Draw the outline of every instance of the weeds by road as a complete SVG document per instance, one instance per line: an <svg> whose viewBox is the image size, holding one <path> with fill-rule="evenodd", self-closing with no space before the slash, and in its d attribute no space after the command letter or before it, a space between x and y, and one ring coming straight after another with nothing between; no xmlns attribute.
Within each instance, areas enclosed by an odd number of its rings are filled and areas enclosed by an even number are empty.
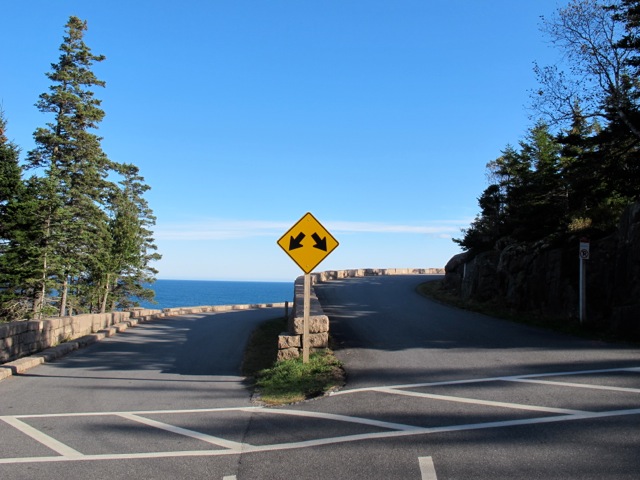
<svg viewBox="0 0 640 480"><path fill-rule="evenodd" d="M276 362L278 335L286 330L286 321L283 317L263 323L253 333L249 341L245 354L242 371L244 376L251 377L261 401L269 405L277 405L291 403L322 395L344 384L344 372L340 363L329 349L312 353L308 363L304 364L301 358L281 361Z"/></svg>
<svg viewBox="0 0 640 480"><path fill-rule="evenodd" d="M436 280L423 283L417 287L417 291L423 295L438 302L452 306L515 322L548 329L567 334L604 341L629 341L629 339L617 337L610 332L602 329L600 325L581 325L577 319L552 317L531 312L519 312L508 308L502 305L497 301L480 302L462 300L460 296L442 287L442 280Z"/></svg>

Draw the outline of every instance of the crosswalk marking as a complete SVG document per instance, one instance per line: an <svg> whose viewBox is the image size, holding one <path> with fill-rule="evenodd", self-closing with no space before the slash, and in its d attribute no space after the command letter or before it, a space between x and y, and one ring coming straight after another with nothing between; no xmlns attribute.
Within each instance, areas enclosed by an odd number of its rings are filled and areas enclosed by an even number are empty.
<svg viewBox="0 0 640 480"><path fill-rule="evenodd" d="M537 411L549 413L568 414L573 414L584 413L583 411L568 409L511 403L507 402L501 402L453 396L440 395L418 392L402 390L394 388L376 388L374 391L392 394L447 401L452 402L464 403L489 406L532 411Z"/></svg>
<svg viewBox="0 0 640 480"><path fill-rule="evenodd" d="M529 383L540 384L558 386L562 386L574 388L580 388L600 390L635 393L640 393L640 389L621 387L597 385L565 382L523 378L508 380L514 382Z"/></svg>
<svg viewBox="0 0 640 480"><path fill-rule="evenodd" d="M0 418L3 421L42 444L66 458L77 458L83 456L81 453L65 444L51 437L31 426L14 417L6 416Z"/></svg>
<svg viewBox="0 0 640 480"><path fill-rule="evenodd" d="M623 372L636 373L640 373L640 367L622 367L620 368L598 369L575 371L551 372L532 374L490 377L465 379L407 384L403 384L386 386L385 388L400 389L447 386L506 381L521 381L529 379L534 379L546 377L571 376ZM346 389L330 393L333 396L355 394L370 391L374 391L380 387L373 386L353 389ZM609 389L609 387L601 386L602 389Z"/></svg>
<svg viewBox="0 0 640 480"><path fill-rule="evenodd" d="M606 386L602 385L564 382L540 379L560 376L617 372L640 373L640 367L614 369L551 373L516 376L459 380L407 386L375 387L348 391L344 393L373 392L409 396L420 399L446 401L542 412L550 415L532 418L487 422L448 425L433 427L387 422L383 420L329 413L289 409L270 409L262 407L237 407L202 409L125 412L96 412L0 416L0 420L49 448L58 455L36 457L0 458L0 464L137 459L168 458L175 457L236 455L247 452L268 452L377 439L387 439L408 436L487 429L633 415L640 415L640 408L603 411L585 411L529 405L418 392L407 390L414 387L469 384L493 381L507 381L557 385L569 388L588 388L640 394L640 389ZM92 416L117 416L144 425L203 441L218 448L197 450L137 453L101 454L90 455L81 453L31 426L22 420L32 418L67 418ZM310 438L303 441L254 445L233 441L148 418L151 415L165 415L194 414L213 415L223 412L236 412L254 415L279 415L303 417L349 424L367 425L380 430L367 433L350 434L346 429L344 435L322 438ZM436 480L433 460L429 457L419 457L422 480ZM236 476L228 475L222 480L235 480Z"/></svg>
<svg viewBox="0 0 640 480"><path fill-rule="evenodd" d="M117 416L153 427L192 438L229 449L240 451L244 445L240 443L231 441L205 434L201 432L194 431L157 421L129 413L122 413Z"/></svg>

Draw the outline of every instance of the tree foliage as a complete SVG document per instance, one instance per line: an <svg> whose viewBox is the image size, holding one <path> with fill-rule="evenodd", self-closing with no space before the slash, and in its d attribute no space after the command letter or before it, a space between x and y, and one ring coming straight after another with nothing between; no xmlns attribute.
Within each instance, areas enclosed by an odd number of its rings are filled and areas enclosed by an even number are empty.
<svg viewBox="0 0 640 480"><path fill-rule="evenodd" d="M152 298L153 292L146 286L153 281L155 272L149 263L158 258L150 233L155 219L142 195L149 189L135 166L112 162L101 148L101 139L95 132L105 115L92 89L106 86L92 71L93 64L105 60L103 55L94 55L84 41L87 23L72 15L67 23L58 61L47 75L51 83L48 91L40 96L36 106L42 113L50 115L51 121L33 133L36 147L28 152L21 170L17 162L17 152L0 134L2 162L0 183L13 185L2 192L16 192L9 198L0 198L2 225L2 247L0 259L3 269L0 286L5 319L27 314L36 318L54 313L63 315L74 312L96 312L136 305L139 298ZM126 283L136 286L125 289L119 286ZM19 309L9 305L20 305Z"/></svg>
<svg viewBox="0 0 640 480"><path fill-rule="evenodd" d="M640 198L640 85L638 78L640 67L640 0L572 0L552 17L543 20L542 30L563 55L565 65L548 67L535 66L540 86L533 94L533 107L542 120L529 130L518 148L507 146L500 157L488 163L490 184L479 198L480 213L461 238L454 240L465 249L479 251L498 248L512 242L531 242L547 245L581 234L604 235L612 230L623 207Z"/></svg>
<svg viewBox="0 0 640 480"><path fill-rule="evenodd" d="M22 187L21 176L21 169L19 165L19 150L16 145L9 141L6 135L7 123L3 113L0 109L0 253L4 252L4 246L8 239L11 229L9 211L12 205L20 193Z"/></svg>

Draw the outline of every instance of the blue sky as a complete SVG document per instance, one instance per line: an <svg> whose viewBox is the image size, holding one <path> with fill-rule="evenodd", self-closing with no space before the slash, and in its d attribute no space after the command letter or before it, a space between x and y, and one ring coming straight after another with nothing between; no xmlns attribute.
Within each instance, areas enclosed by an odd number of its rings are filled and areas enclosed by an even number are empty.
<svg viewBox="0 0 640 480"><path fill-rule="evenodd" d="M94 53L108 57L93 70L108 85L95 91L107 115L99 128L103 149L112 160L137 164L152 190L146 196L157 218L155 238L163 259L156 264L161 279L191 279L290 281L302 273L275 242L305 213L310 211L341 244L315 269L441 267L460 250L453 241L478 213L477 199L486 186L485 166L508 144L517 145L533 122L528 109L529 91L537 86L532 63L552 64L557 55L539 31L540 15L551 16L562 3L554 0L283 0L137 1L7 0L2 2L0 101L8 122L8 135L25 153L33 148L33 131L53 119L34 108L39 95L47 90L49 65L57 60L67 18L73 14L89 22L85 40Z"/></svg>

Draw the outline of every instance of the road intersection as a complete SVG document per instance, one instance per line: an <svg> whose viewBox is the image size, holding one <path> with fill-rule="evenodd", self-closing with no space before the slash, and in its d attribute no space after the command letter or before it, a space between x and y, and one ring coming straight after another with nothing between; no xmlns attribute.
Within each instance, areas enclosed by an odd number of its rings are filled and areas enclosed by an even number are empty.
<svg viewBox="0 0 640 480"><path fill-rule="evenodd" d="M118 460L169 457L234 455L314 447L325 445L406 436L574 421L640 414L640 366L599 370L542 373L529 375L444 381L409 385L383 386L339 391L324 399L283 408L244 407L174 410L145 410L129 412L91 412L0 416L0 420L15 430L2 429L2 443L6 444L18 434L37 442L19 442L25 449L20 456L7 456L7 452L0 453L0 464ZM395 421L393 409L377 410L374 415L364 416L336 413L340 411L340 398L346 396L387 396L392 404L406 399L413 403L412 412L423 410L422 421L406 424ZM513 383L526 390L528 398L533 399L538 395L547 398L546 406L536 402L516 403L499 399L507 383ZM455 416L457 422L444 421L436 403L465 405ZM483 391L483 399L450 394L451 390L474 387L478 384L492 387ZM90 430L94 438L91 442L73 433L73 429ZM137 436L132 452L119 439L125 429L129 444ZM604 402L597 395L602 391L615 394ZM265 435L272 423L278 423L278 431ZM254 433L247 439L246 428L250 420ZM301 419L309 426L301 431L296 425ZM561 394L550 396L547 389L551 386ZM158 442L155 430L163 432L163 440ZM381 399L373 403L370 398L359 402L381 404ZM545 391L535 391L538 385L544 385ZM42 447L49 450L49 454L42 455Z"/></svg>
<svg viewBox="0 0 640 480"><path fill-rule="evenodd" d="M497 479L636 478L640 463L636 450L640 440L640 352L636 347L608 345L532 330L433 304L412 291L421 278L364 279L326 285L319 296L329 312L339 348L336 353L347 366L348 382L344 389L316 400L271 409L252 403L227 344L229 338L241 338L258 323L280 312L251 312L185 316L147 324L0 383L0 477L4 480L50 478L209 478L236 480L296 478L306 480L324 478L445 480L449 478ZM390 291L404 310L385 297L381 292ZM224 354L223 361L216 360L216 352Z"/></svg>

